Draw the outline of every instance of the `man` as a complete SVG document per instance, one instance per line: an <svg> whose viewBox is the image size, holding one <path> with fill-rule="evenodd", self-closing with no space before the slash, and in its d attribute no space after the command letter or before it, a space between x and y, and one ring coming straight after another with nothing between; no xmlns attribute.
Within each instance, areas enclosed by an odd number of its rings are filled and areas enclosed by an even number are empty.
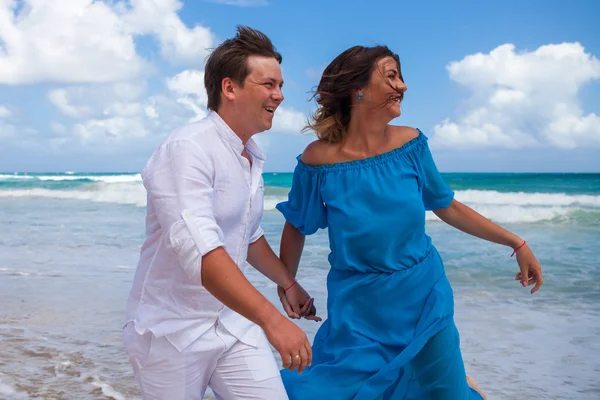
<svg viewBox="0 0 600 400"><path fill-rule="evenodd" d="M260 224L263 207L263 189L262 172L264 156L251 137L255 134L271 128L273 116L283 99L282 91L281 57L266 35L246 27L239 27L236 36L217 47L208 59L205 74L209 113L206 118L173 131L153 154L142 173L147 195L146 237L127 306L127 315L123 341L144 398L174 400L202 399L208 385L220 399L287 399L269 341L280 354L285 367L301 372L311 361L311 348L305 334L282 314L248 282L243 273L246 261L286 290L282 300L290 315L315 317L312 300L290 274L266 242Z"/></svg>

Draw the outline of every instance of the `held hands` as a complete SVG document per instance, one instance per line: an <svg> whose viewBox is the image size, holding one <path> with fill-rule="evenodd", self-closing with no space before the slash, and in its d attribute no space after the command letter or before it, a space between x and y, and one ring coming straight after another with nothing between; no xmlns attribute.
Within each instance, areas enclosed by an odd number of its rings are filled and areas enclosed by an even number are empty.
<svg viewBox="0 0 600 400"><path fill-rule="evenodd" d="M520 270L520 272L516 275L515 280L521 281L522 286L525 287L535 284L530 293L532 294L538 291L543 284L542 269L539 262L525 241L520 246L516 248L512 255L516 254L517 260Z"/></svg>
<svg viewBox="0 0 600 400"><path fill-rule="evenodd" d="M310 297L308 293L302 288L300 284L296 282L293 286L289 287L286 292L281 286L277 286L277 292L283 307L288 316L293 319L300 319L301 317L318 322L322 320L321 318L316 315L316 309L314 305L314 299Z"/></svg>

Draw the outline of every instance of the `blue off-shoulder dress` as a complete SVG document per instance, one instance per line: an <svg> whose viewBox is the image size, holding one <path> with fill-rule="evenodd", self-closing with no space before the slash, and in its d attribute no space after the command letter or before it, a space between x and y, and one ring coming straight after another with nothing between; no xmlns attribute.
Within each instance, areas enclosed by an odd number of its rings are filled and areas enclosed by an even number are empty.
<svg viewBox="0 0 600 400"><path fill-rule="evenodd" d="M419 130L419 135L401 147L387 153L361 160L316 166L308 166L298 159L288 200L277 205L284 218L306 236L327 227L331 251L328 258L331 268L327 278L328 301L327 306L328 316L314 337L312 366L299 375L296 371L281 370L282 378L291 400L360 400L391 399L448 400L481 399L478 393L468 387L459 344L459 336L453 321L453 292L445 274L442 261L425 230L425 211L449 207L455 195L441 177L432 158L425 135Z"/></svg>

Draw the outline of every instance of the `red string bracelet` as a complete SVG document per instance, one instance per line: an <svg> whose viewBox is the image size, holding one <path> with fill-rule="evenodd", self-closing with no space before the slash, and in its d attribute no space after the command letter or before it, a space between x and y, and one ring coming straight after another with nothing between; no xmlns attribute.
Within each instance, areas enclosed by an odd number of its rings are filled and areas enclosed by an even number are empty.
<svg viewBox="0 0 600 400"><path fill-rule="evenodd" d="M295 285L297 284L297 280L294 280L294 281L289 287L284 289L284 293L288 291L290 289Z"/></svg>
<svg viewBox="0 0 600 400"><path fill-rule="evenodd" d="M526 243L526 241L523 241L523 243L521 245L514 249L513 254L512 252L511 257L513 257L517 251L518 250L523 247Z"/></svg>

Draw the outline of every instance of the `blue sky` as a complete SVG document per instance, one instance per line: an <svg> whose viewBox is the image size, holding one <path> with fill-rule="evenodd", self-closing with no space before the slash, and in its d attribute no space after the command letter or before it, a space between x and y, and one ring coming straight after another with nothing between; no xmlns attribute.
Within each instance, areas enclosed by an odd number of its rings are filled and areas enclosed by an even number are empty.
<svg viewBox="0 0 600 400"><path fill-rule="evenodd" d="M469 1L340 1L300 2L265 0L180 1L168 0L93 1L89 0L0 0L0 172L80 171L85 172L139 171L162 138L177 126L202 117L206 112L202 73L207 50L235 33L235 24L249 25L268 34L284 57L285 100L271 131L257 136L267 155L266 171L292 171L297 156L315 136L300 131L313 106L308 100L323 68L340 52L353 45L386 44L399 54L408 88L401 117L392 123L419 127L428 137L440 171L511 172L600 171L600 27L600 3L593 1L515 1L493 2Z"/></svg>

